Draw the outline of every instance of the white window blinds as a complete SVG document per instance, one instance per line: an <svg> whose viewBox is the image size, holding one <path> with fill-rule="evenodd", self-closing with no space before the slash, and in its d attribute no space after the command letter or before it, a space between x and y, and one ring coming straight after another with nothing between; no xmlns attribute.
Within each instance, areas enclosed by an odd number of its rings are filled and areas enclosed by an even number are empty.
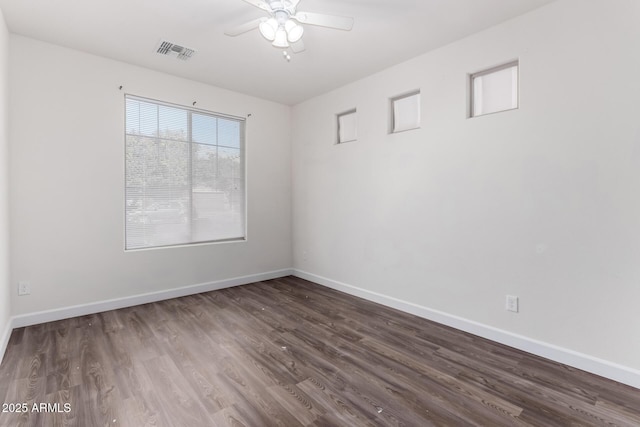
<svg viewBox="0 0 640 427"><path fill-rule="evenodd" d="M420 91L391 99L392 105L392 133L399 132L412 129L416 129L420 127Z"/></svg>
<svg viewBox="0 0 640 427"><path fill-rule="evenodd" d="M356 109L343 113L337 115L338 125L338 143L343 143L357 140L357 122Z"/></svg>
<svg viewBox="0 0 640 427"><path fill-rule="evenodd" d="M472 91L472 107L471 116L474 117L518 108L518 63L517 61L471 75Z"/></svg>
<svg viewBox="0 0 640 427"><path fill-rule="evenodd" d="M242 240L245 236L244 120L126 95L125 141L126 146L125 177L125 249L135 249L215 241Z"/></svg>

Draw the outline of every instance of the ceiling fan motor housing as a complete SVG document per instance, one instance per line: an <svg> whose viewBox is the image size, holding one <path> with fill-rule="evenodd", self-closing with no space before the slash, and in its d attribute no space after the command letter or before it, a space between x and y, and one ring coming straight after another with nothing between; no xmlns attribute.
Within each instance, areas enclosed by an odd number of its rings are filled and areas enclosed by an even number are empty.
<svg viewBox="0 0 640 427"><path fill-rule="evenodd" d="M295 12L295 5L289 1L286 1L274 0L269 2L269 7L270 7L272 11L276 12L277 11L285 11L289 14L294 14Z"/></svg>
<svg viewBox="0 0 640 427"><path fill-rule="evenodd" d="M284 10L276 10L274 13L274 17L278 23L279 25L283 25L288 21L290 17L290 13L288 11Z"/></svg>

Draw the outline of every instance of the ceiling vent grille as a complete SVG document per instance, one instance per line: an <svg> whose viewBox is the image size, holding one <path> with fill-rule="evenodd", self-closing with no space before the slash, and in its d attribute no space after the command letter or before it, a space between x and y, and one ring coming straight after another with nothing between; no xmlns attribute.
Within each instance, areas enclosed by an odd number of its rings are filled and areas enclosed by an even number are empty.
<svg viewBox="0 0 640 427"><path fill-rule="evenodd" d="M163 55L176 57L178 59L186 61L192 57L196 52L195 50L169 42L170 41L161 40L158 45L156 49L156 53Z"/></svg>

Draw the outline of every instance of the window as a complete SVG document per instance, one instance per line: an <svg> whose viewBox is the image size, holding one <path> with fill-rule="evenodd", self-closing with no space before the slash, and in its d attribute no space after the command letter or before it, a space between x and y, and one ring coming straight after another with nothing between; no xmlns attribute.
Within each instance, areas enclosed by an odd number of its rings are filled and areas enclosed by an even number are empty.
<svg viewBox="0 0 640 427"><path fill-rule="evenodd" d="M470 117L475 117L487 114L509 110L518 108L518 61L516 61L470 75L471 85L471 106Z"/></svg>
<svg viewBox="0 0 640 427"><path fill-rule="evenodd" d="M354 109L337 115L337 123L338 135L337 140L339 144L347 142L354 141L357 139L357 122L356 109Z"/></svg>
<svg viewBox="0 0 640 427"><path fill-rule="evenodd" d="M216 241L244 240L245 234L244 119L217 114L126 95L125 142L126 149L125 172L125 249L135 249Z"/></svg>
<svg viewBox="0 0 640 427"><path fill-rule="evenodd" d="M420 90L406 94L391 99L391 133L401 132L406 130L415 129L420 127Z"/></svg>

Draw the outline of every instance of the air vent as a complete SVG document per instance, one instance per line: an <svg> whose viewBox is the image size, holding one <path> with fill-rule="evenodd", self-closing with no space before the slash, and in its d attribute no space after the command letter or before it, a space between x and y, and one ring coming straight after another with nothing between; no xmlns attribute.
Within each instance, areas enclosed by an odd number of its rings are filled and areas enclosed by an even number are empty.
<svg viewBox="0 0 640 427"><path fill-rule="evenodd" d="M156 52L161 55L172 56L185 61L191 58L196 52L195 50L169 42L170 41L161 40L156 48Z"/></svg>

